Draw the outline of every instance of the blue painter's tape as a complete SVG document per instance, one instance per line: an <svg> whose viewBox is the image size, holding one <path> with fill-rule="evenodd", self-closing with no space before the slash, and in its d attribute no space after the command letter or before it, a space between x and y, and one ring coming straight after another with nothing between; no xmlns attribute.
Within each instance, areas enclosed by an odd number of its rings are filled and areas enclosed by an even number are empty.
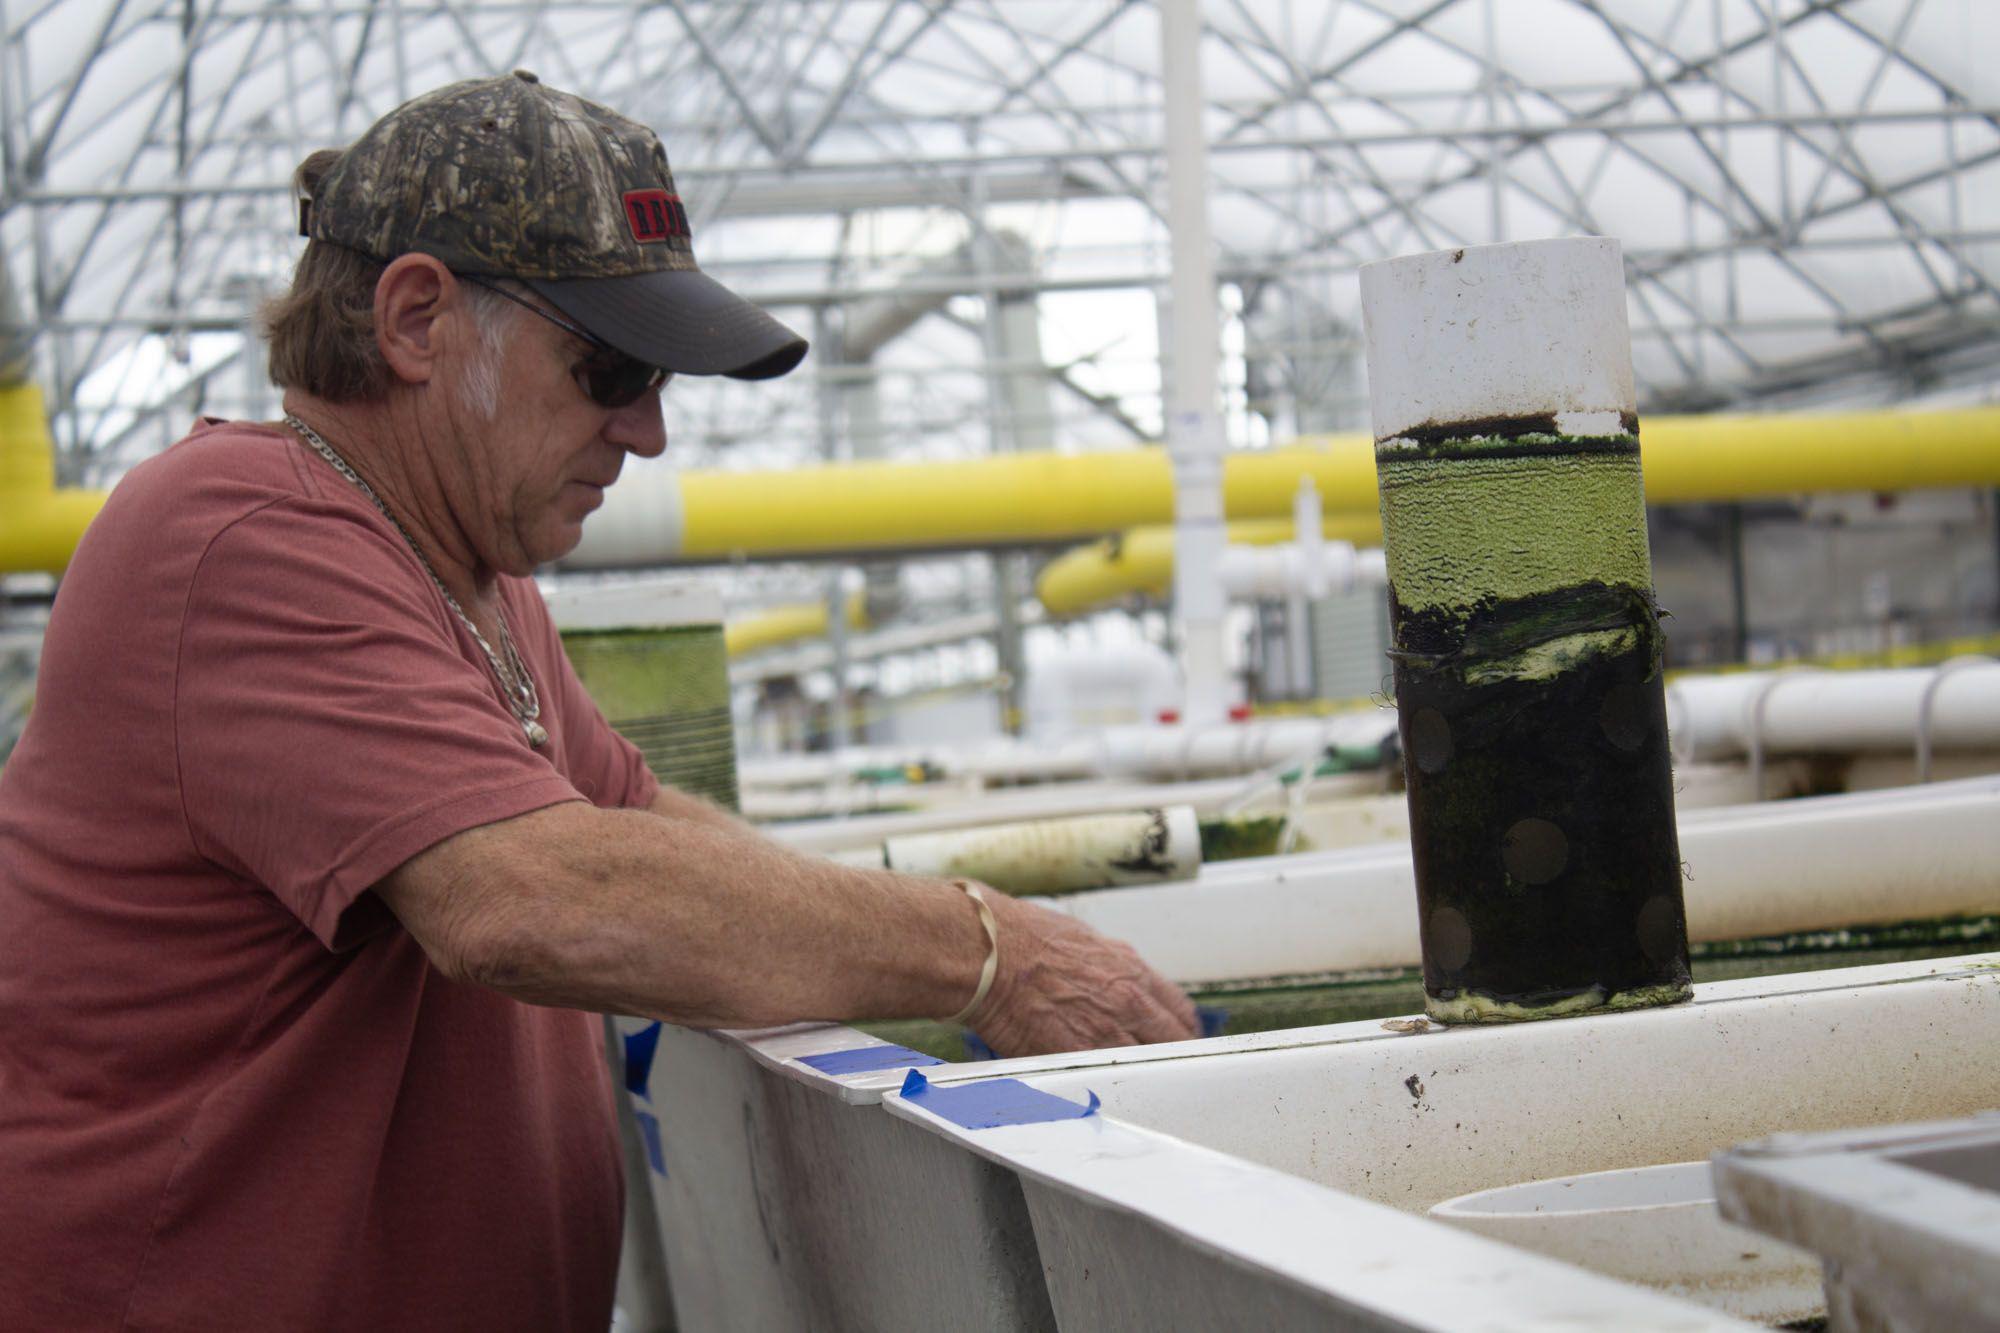
<svg viewBox="0 0 2000 1333"><path fill-rule="evenodd" d="M985 1041L968 1028L962 1035L962 1040L968 1059L975 1061L990 1061L997 1058L996 1053Z"/></svg>
<svg viewBox="0 0 2000 1333"><path fill-rule="evenodd" d="M1219 1007L1205 1006L1196 1006L1196 1012L1202 1038L1210 1038L1221 1036L1228 1024L1228 1011Z"/></svg>
<svg viewBox="0 0 2000 1333"><path fill-rule="evenodd" d="M641 1098L648 1098L648 1086L650 1071L661 1035L662 1023L655 1021L646 1027L623 1037L625 1060L625 1086L628 1091Z"/></svg>
<svg viewBox="0 0 2000 1333"><path fill-rule="evenodd" d="M1080 1119L1096 1114L1100 1100L1093 1091L1084 1106L1036 1089L1016 1079L992 1079L955 1086L931 1084L922 1073L912 1068L900 1092L905 1099L961 1127L973 1129Z"/></svg>
<svg viewBox="0 0 2000 1333"><path fill-rule="evenodd" d="M894 1068L938 1065L944 1061L899 1045L883 1044L809 1056L799 1057L799 1062L826 1074L841 1075L871 1072Z"/></svg>
<svg viewBox="0 0 2000 1333"><path fill-rule="evenodd" d="M663 1177L667 1175L664 1159L659 1120L647 1110L635 1108L635 1117L643 1140L648 1161L652 1170Z"/></svg>

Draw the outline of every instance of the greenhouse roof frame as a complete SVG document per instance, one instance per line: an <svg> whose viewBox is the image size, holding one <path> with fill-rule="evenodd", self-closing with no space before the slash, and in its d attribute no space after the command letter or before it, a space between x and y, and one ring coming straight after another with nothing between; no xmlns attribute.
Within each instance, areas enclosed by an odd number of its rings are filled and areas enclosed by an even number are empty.
<svg viewBox="0 0 2000 1333"><path fill-rule="evenodd" d="M245 321L296 256L287 173L310 149L347 140L402 98L442 82L524 66L659 128L693 208L705 268L837 336L840 306L860 296L919 286L912 263L1003 219L1035 237L1033 268L969 274L964 293L1165 290L1158 16L1149 0L667 0L663 3L347 0L5 0L0 13L0 220L20 310L13 323L34 344L70 479L105 481L181 432L192 409L269 411ZM1204 77L1219 273L1237 288L1242 354L1267 368L1238 393L1237 442L1261 392L1308 396L1326 359L1353 361L1357 265L1397 253L1540 235L1604 232L1626 242L1636 365L1648 403L1694 407L1814 393L1904 395L1953 376L1990 382L2000 362L2000 77L1977 53L2000 49L2000 17L1976 0L1219 0L1204 6ZM987 431L948 424L982 412L991 376L925 369L978 361L981 342L962 314L935 346L884 359L899 450L951 455L989 447ZM694 458L744 437L763 440L749 461L777 465L824 451L811 377L757 402L726 386L694 386L675 410ZM1123 373L1077 349L1059 357L1081 416L1062 423L1066 446L1130 437L1118 422L1157 420L1158 351L1140 337ZM1310 416L1297 402L1272 416L1294 426Z"/></svg>

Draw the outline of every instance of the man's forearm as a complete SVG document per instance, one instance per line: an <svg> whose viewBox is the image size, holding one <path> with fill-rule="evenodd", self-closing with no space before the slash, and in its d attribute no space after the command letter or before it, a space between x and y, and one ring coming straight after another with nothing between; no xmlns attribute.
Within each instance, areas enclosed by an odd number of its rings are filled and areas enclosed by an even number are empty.
<svg viewBox="0 0 2000 1333"><path fill-rule="evenodd" d="M386 882L398 915L447 971L536 1003L650 1015L693 1026L751 1026L804 1019L845 1020L945 1014L963 1005L975 987L987 946L975 910L964 894L942 881L846 867L798 855L727 821L656 817L653 811L605 811L571 802L459 835L423 854Z"/></svg>
<svg viewBox="0 0 2000 1333"><path fill-rule="evenodd" d="M740 833L755 833L750 825L738 816L712 801L685 792L663 784L648 809L654 814L669 819L689 820L706 825Z"/></svg>

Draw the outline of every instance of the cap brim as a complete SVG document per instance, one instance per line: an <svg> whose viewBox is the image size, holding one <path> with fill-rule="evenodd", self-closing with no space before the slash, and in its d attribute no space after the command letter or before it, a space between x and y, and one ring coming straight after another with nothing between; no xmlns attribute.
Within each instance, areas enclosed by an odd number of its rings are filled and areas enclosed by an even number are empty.
<svg viewBox="0 0 2000 1333"><path fill-rule="evenodd" d="M660 271L621 277L555 280L525 279L528 285L603 341L648 364L686 375L722 375L750 381L782 376L799 364L808 349L806 339L697 269Z"/></svg>

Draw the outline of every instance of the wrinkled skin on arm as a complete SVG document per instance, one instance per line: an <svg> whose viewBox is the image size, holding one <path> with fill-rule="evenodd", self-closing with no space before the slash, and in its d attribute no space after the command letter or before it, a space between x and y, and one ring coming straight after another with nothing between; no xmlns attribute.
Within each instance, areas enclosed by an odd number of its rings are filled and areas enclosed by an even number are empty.
<svg viewBox="0 0 2000 1333"><path fill-rule="evenodd" d="M377 886L380 894L447 977L495 988L527 1002L652 1016L694 1027L748 1027L811 1020L931 1017L957 1011L973 994L988 947L973 904L952 882L834 864L794 853L744 828L721 810L681 812L682 795L664 803L674 814L562 804L457 834L411 859ZM1197 1032L1191 1004L1129 949L1062 915L988 891L1001 945L995 984L971 1024L998 1054L1012 1055L1185 1039Z"/></svg>

